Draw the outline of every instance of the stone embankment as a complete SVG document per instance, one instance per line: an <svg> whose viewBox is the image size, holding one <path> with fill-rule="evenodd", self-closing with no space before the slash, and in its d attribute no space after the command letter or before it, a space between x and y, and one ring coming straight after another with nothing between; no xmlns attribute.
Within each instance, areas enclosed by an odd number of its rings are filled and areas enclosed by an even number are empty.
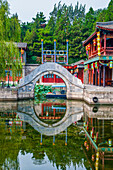
<svg viewBox="0 0 113 170"><path fill-rule="evenodd" d="M89 104L113 104L113 87L109 87L109 86L106 87L90 85L85 85L84 94L83 93L84 98L84 102L85 101Z"/></svg>
<svg viewBox="0 0 113 170"><path fill-rule="evenodd" d="M113 104L113 87L101 87L90 85L85 85L83 90L83 94L80 94L83 96L78 96L78 99L84 100L86 103L91 104ZM14 88L0 88L0 101L14 101L18 100L18 89ZM70 95L70 98L69 97L68 95L68 99L74 99L78 100L77 99L77 95L76 98L72 95L71 97Z"/></svg>
<svg viewBox="0 0 113 170"><path fill-rule="evenodd" d="M18 100L18 93L16 88L0 88L0 101L13 101Z"/></svg>

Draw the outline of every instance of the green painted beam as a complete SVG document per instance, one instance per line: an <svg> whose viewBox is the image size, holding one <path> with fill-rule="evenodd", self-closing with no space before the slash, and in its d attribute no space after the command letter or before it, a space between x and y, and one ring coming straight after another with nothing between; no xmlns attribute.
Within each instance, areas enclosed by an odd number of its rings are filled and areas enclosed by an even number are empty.
<svg viewBox="0 0 113 170"><path fill-rule="evenodd" d="M88 137L95 148L96 150L100 149L98 147L90 136L84 127L83 128L83 129L85 132L87 136Z"/></svg>
<svg viewBox="0 0 113 170"><path fill-rule="evenodd" d="M85 65L91 63L101 60L113 60L113 56L99 56L101 57L98 56L96 57L95 57L84 62Z"/></svg>
<svg viewBox="0 0 113 170"><path fill-rule="evenodd" d="M88 60L84 62L85 65L90 63L95 62L99 60L99 57L95 57L93 58Z"/></svg>

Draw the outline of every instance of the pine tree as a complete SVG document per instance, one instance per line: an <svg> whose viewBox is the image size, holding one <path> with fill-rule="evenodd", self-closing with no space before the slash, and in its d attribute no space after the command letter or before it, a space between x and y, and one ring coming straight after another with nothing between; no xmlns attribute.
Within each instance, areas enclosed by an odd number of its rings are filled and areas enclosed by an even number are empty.
<svg viewBox="0 0 113 170"><path fill-rule="evenodd" d="M69 63L74 62L80 60L81 57L83 57L82 50L81 52L82 46L82 34L81 30L80 25L76 17L75 18L73 22L73 25L71 27L70 37L70 41L69 45L70 43L69 54L69 59L70 57L69 62Z"/></svg>
<svg viewBox="0 0 113 170"><path fill-rule="evenodd" d="M111 0L108 6L105 17L105 21L113 21L113 0Z"/></svg>

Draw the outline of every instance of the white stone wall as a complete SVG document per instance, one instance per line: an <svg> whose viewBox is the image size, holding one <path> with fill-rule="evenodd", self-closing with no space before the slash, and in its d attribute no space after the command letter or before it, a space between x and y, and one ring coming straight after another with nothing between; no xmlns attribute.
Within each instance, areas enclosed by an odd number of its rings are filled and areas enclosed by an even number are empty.
<svg viewBox="0 0 113 170"><path fill-rule="evenodd" d="M13 100L17 100L17 90L16 89L12 89L8 88L10 89L6 88L0 88L0 101L6 101Z"/></svg>
<svg viewBox="0 0 113 170"><path fill-rule="evenodd" d="M109 104L113 104L113 88L111 87L112 88L108 87L104 88L103 87L91 86L91 90L89 86L85 89L84 90L84 101L85 101L90 104ZM98 101L97 103L94 102L93 99L95 97L97 97Z"/></svg>

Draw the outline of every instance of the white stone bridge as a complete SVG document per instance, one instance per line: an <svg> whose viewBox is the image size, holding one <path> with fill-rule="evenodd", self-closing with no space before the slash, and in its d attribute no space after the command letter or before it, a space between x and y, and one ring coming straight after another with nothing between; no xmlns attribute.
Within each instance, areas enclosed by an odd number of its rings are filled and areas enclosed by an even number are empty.
<svg viewBox="0 0 113 170"><path fill-rule="evenodd" d="M66 69L62 66L56 63L55 63L49 62L51 63L46 63L39 66L28 75L21 79L18 88L18 98L21 99L34 98L34 88L37 81L43 76L47 74L54 74L62 78L66 86L66 95L67 99L83 99L83 92L84 86L81 81L81 80L75 77Z"/></svg>

